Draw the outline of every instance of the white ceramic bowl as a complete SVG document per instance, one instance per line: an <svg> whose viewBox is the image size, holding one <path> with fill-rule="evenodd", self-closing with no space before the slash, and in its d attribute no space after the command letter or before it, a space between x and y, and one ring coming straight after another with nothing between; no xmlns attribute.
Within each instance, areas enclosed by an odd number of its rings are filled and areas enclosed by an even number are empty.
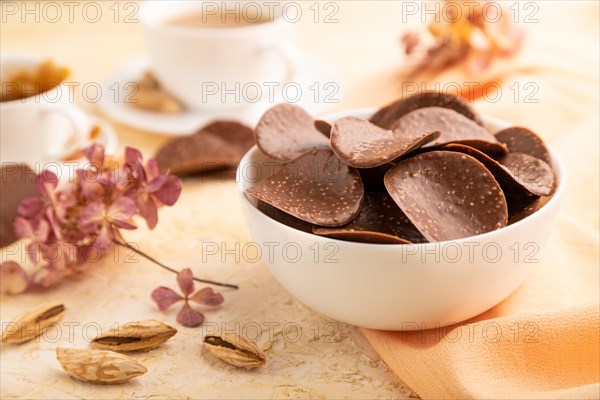
<svg viewBox="0 0 600 400"><path fill-rule="evenodd" d="M403 330L426 329L453 324L473 317L496 305L511 294L526 278L538 262L541 249L547 240L556 217L565 186L566 174L563 164L552 149L553 167L558 179L558 187L553 197L536 213L503 229L472 237L449 242L405 245L385 245L357 243L322 237L293 229L270 218L257 209L255 200L244 195L245 190L256 182L258 174L271 172L275 161L268 159L254 146L241 161L237 173L237 187L240 193L243 211L252 235L273 275L297 299L318 312L337 320L362 327L387 330ZM327 116L323 119L331 122L348 114L368 118L375 110L361 109ZM495 130L511 126L508 122L487 117L484 122Z"/></svg>

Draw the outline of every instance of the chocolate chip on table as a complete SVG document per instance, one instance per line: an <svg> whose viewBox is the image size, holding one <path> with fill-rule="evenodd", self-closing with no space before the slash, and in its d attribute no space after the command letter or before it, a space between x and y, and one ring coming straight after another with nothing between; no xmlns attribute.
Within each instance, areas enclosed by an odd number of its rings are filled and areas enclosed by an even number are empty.
<svg viewBox="0 0 600 400"><path fill-rule="evenodd" d="M371 168L383 165L405 154L437 139L441 134L436 131L419 131L419 134L409 134L398 130L394 131L381 128L366 120L350 116L335 121L331 130L331 146L335 153L344 163L357 168Z"/></svg>
<svg viewBox="0 0 600 400"><path fill-rule="evenodd" d="M394 202L387 193L365 193L363 205L357 217L348 224L338 227L332 228L313 226L312 232L318 235L344 240L367 243L392 244L422 243L427 241L424 237Z"/></svg>
<svg viewBox="0 0 600 400"><path fill-rule="evenodd" d="M488 170L492 173L501 186L506 195L526 195L530 194L543 196L550 195L554 191L556 184L554 174L551 168L544 161L523 153L510 153L496 161L478 150L471 147L460 144L448 144L443 147L443 150L454 151L470 155L485 165Z"/></svg>
<svg viewBox="0 0 600 400"><path fill-rule="evenodd" d="M428 147L437 146L449 143L463 143L476 148L493 155L505 155L508 151L506 146L499 142L494 135L490 133L484 128L462 115L450 109L438 107L427 107L418 109L407 114L400 118L391 128L395 133L401 137L414 137L429 132L437 131L441 133L438 138L423 146Z"/></svg>
<svg viewBox="0 0 600 400"><path fill-rule="evenodd" d="M384 179L386 188L393 199L426 239L432 242L454 240L477 235L505 227L507 223L508 215L506 199L494 176L476 159L465 154L446 151L433 151L409 158L401 162L387 173Z"/></svg>
<svg viewBox="0 0 600 400"><path fill-rule="evenodd" d="M259 121L254 132L255 142L262 152L274 159L278 160L289 161L298 157L310 149L319 148L329 148L329 141L327 137L315 127L313 118L305 111L300 107L290 104L281 104L273 107L266 111Z"/></svg>
<svg viewBox="0 0 600 400"><path fill-rule="evenodd" d="M364 191L360 176L357 170L341 162L330 149L315 149L307 152L296 159L281 166L270 178L262 180L246 190L246 193L297 218L313 224L325 226L341 226L355 218L359 211L363 201Z"/></svg>
<svg viewBox="0 0 600 400"><path fill-rule="evenodd" d="M243 156L253 145L253 131L250 127L234 121L216 121L202 128L195 134L170 140L158 149L155 157L161 170L170 170L172 174L183 175L198 174L235 167Z"/></svg>
<svg viewBox="0 0 600 400"><path fill-rule="evenodd" d="M200 174L222 169L233 164L237 158L236 151L220 138L202 133L198 133L191 136L183 138L177 138L167 143L158 150L155 157L161 170L168 170L172 173L180 176L185 175Z"/></svg>
<svg viewBox="0 0 600 400"><path fill-rule="evenodd" d="M483 123L478 115L467 102L453 95L445 93L432 91L424 91L401 99L390 104L377 111L370 119L371 122L385 129L391 129L394 124L403 116L414 110L427 107L441 107L453 110L476 122L479 125L483 126Z"/></svg>
<svg viewBox="0 0 600 400"><path fill-rule="evenodd" d="M532 131L526 128L520 127L511 127L500 131L495 134L496 138L507 146L510 153L522 153L527 154L542 160L551 166L552 162L549 152L542 139Z"/></svg>
<svg viewBox="0 0 600 400"><path fill-rule="evenodd" d="M218 120L210 123L201 130L207 132L219 137L231 145L237 150L238 154L244 155L254 144L253 129L246 125L235 121L223 120Z"/></svg>

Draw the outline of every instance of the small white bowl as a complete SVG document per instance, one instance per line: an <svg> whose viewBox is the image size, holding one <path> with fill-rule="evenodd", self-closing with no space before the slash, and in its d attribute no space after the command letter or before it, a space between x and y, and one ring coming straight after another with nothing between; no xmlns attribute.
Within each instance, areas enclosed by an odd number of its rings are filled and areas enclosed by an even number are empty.
<svg viewBox="0 0 600 400"><path fill-rule="evenodd" d="M243 192L257 181L260 174L268 174L277 162L266 157L254 146L239 163L236 179L244 213L252 235L273 275L299 301L328 317L357 326L385 330L403 330L428 329L460 322L484 312L508 297L526 278L539 261L539 252L547 240L558 213L566 182L566 174L563 163L550 148L558 184L555 194L542 208L532 215L503 229L476 236L448 242L404 245L388 245L357 243L322 237L291 228L272 219L257 209L255 200L246 196ZM348 115L368 118L375 109L359 109L327 116L323 119L329 122ZM483 121L494 130L511 126L509 122L487 117Z"/></svg>

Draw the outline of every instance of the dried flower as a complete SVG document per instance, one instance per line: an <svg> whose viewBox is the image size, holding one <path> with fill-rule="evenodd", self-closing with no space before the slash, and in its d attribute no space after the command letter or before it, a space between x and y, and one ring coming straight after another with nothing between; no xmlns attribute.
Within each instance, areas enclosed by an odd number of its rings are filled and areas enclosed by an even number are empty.
<svg viewBox="0 0 600 400"><path fill-rule="evenodd" d="M99 201L92 202L85 206L78 220L80 230L85 234L96 233L94 244L99 251L106 251L113 245L113 237L118 236L118 229L137 229L132 220L136 212L136 205L134 201L127 197L121 197L113 203L109 205Z"/></svg>
<svg viewBox="0 0 600 400"><path fill-rule="evenodd" d="M428 25L429 37L424 37L414 32L407 32L401 39L405 54L411 58L416 59L416 66L410 70L409 75L415 75L426 70L437 72L456 64L465 62L471 73L480 74L490 66L494 58L512 56L520 50L525 35L523 30L512 22L511 13L506 9L502 9L501 13L492 18L485 12L490 1L474 2L458 2L452 1L452 7L440 7L441 15L437 15ZM498 8L498 3L493 4Z"/></svg>
<svg viewBox="0 0 600 400"><path fill-rule="evenodd" d="M17 294L22 292L32 285L47 287L55 284L64 278L84 271L88 260L104 255L114 245L122 246L151 261L162 268L174 273L178 271L162 263L123 240L120 229L136 229L135 216L142 216L151 230L158 222L158 209L164 205L171 206L175 204L182 190L181 181L176 176L160 173L156 161L151 159L144 165L142 155L137 149L126 148L123 164L105 155L105 148L97 143L82 152L90 163L86 167L75 171L74 180L62 184L54 173L46 170L36 176L35 184L39 196L24 198L19 204L13 227L17 236L28 240L27 253L37 267L30 275L16 262L5 262L0 265L0 283L1 293ZM205 305L216 306L223 302L223 297L206 287L192 295L194 288L193 280L237 289L236 285L217 282L193 277L189 269L179 272L178 279L185 298L167 288L159 288L152 293L161 310L183 299L185 304L177 319L186 326L196 326L202 323L204 317L189 306L189 300Z"/></svg>
<svg viewBox="0 0 600 400"><path fill-rule="evenodd" d="M188 268L179 272L177 276L178 285L183 295L182 296L170 288L162 286L157 288L152 292L151 296L157 305L160 311L164 311L174 304L183 300L184 304L180 310L176 320L184 326L193 327L201 325L204 320L203 314L194 309L190 306L189 301L208 306L215 307L222 304L224 300L221 294L214 292L211 288L207 287L201 289L194 293L195 287L192 271Z"/></svg>
<svg viewBox="0 0 600 400"><path fill-rule="evenodd" d="M17 236L28 240L27 254L38 267L27 280L32 283L46 287L54 284L63 278L82 271L93 253L94 258L106 253L117 241L121 241L120 229L137 229L133 217L139 215L146 219L150 228L154 228L158 221L157 209L162 206L175 204L181 192L181 182L177 177L167 174L160 174L154 160L149 160L144 167L141 152L128 147L125 152L125 164L106 156L103 145L94 144L84 151L89 164L75 172L75 179L69 182L59 183L58 177L47 169L36 176L36 185L39 196L22 199L18 209L18 215L13 224ZM9 270L12 276L17 273L14 266L3 267L2 280Z"/></svg>
<svg viewBox="0 0 600 400"><path fill-rule="evenodd" d="M140 152L130 148L126 150L125 157L126 167L129 173L127 177L131 178L130 184L125 193L134 200L137 205L140 215L145 218L148 226L152 230L158 222L157 209L163 205L171 206L177 201L181 188L181 181L176 177L172 175L163 175L159 174L158 164L152 159L147 162L146 167L142 163L142 157Z"/></svg>

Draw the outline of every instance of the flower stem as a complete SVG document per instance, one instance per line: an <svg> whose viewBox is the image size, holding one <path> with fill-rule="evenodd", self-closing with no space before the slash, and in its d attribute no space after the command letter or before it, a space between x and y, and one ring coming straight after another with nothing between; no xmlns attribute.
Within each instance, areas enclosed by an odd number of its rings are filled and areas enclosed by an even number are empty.
<svg viewBox="0 0 600 400"><path fill-rule="evenodd" d="M116 239L112 239L114 243L130 250L154 263L159 266L167 270L176 274L180 272L162 263L151 256L129 244L125 242L122 242ZM215 281L203 279L198 278L194 277L193 280L213 285L238 289L239 287L234 284L223 283Z"/></svg>

